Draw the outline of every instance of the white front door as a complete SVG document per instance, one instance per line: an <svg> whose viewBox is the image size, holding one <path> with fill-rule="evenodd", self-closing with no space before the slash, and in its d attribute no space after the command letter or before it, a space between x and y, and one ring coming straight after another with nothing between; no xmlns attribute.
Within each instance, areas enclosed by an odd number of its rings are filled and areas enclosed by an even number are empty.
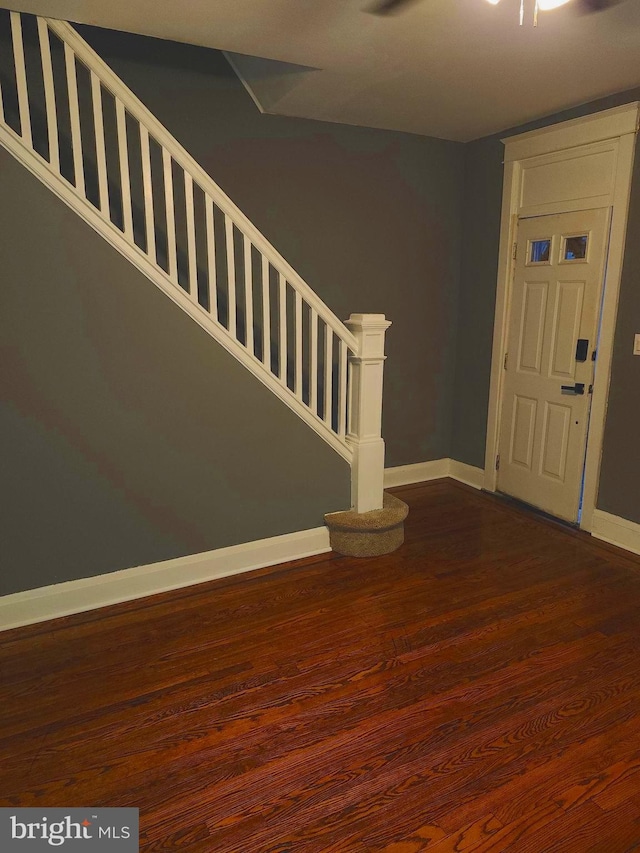
<svg viewBox="0 0 640 853"><path fill-rule="evenodd" d="M560 518L575 522L578 518L594 367L593 355L596 349L601 298L606 256L609 215L608 208L523 219L519 220L516 261L510 308L499 446L498 489Z"/></svg>

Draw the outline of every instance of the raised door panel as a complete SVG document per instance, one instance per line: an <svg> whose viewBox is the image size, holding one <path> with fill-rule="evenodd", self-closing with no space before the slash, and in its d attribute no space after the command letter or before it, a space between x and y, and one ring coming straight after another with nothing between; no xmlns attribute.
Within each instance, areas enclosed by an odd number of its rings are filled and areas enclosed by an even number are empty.
<svg viewBox="0 0 640 853"><path fill-rule="evenodd" d="M564 483L566 475L566 466L572 411L569 406L546 402L545 406L540 458L540 474L544 476L549 477L558 482Z"/></svg>
<svg viewBox="0 0 640 853"><path fill-rule="evenodd" d="M533 454L533 448L537 408L537 400L520 396L516 396L514 402L509 459L510 463L530 471L532 466Z"/></svg>
<svg viewBox="0 0 640 853"><path fill-rule="evenodd" d="M528 373L539 374L541 371L548 282L524 282L523 294L522 313L520 328L517 367L518 371Z"/></svg>
<svg viewBox="0 0 640 853"><path fill-rule="evenodd" d="M575 376L576 356L575 344L579 336L581 321L585 281L560 281L557 286L553 320L549 377L561 380L570 380Z"/></svg>

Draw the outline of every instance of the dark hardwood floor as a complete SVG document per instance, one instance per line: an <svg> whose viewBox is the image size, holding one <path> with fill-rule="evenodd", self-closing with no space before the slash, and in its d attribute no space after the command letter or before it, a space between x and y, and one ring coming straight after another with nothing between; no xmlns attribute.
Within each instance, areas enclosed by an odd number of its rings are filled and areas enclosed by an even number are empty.
<svg viewBox="0 0 640 853"><path fill-rule="evenodd" d="M411 506L405 546L392 556L365 560L324 556L0 635L0 806L139 806L142 851L189 851L193 853L464 853L512 851L519 853L624 853L640 849L640 560L448 480L395 490Z"/></svg>

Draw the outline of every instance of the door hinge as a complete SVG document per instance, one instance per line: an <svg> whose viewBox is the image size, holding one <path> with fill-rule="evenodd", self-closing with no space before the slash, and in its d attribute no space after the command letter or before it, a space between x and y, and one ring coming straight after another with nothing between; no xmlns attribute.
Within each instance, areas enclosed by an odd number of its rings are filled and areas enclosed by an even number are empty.
<svg viewBox="0 0 640 853"><path fill-rule="evenodd" d="M496 471L500 469L500 457L499 453L496 457L495 467Z"/></svg>
<svg viewBox="0 0 640 853"><path fill-rule="evenodd" d="M505 353L504 360L503 369L505 370L507 369L508 359L508 353L509 352Z"/></svg>
<svg viewBox="0 0 640 853"><path fill-rule="evenodd" d="M594 349L591 355L591 359L594 363L596 361L597 357L597 349Z"/></svg>
<svg viewBox="0 0 640 853"><path fill-rule="evenodd" d="M517 242L514 242L512 252L512 259L515 260L516 260L517 256Z"/></svg>

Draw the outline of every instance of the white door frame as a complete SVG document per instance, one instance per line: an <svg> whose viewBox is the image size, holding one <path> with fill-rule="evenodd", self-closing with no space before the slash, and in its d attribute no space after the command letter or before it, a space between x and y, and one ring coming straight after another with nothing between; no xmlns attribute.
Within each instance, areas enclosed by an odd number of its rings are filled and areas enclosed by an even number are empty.
<svg viewBox="0 0 640 853"><path fill-rule="evenodd" d="M513 247L516 241L518 218L602 207L611 207L611 226L596 373L587 441L585 481L581 527L590 532L597 494L616 318L627 223L627 217L636 138L640 111L640 101L502 140L505 147L504 176L496 302L486 446L484 489L494 492L497 486L496 464L502 403L503 379L513 268ZM563 180L566 175L569 187L563 193Z"/></svg>

